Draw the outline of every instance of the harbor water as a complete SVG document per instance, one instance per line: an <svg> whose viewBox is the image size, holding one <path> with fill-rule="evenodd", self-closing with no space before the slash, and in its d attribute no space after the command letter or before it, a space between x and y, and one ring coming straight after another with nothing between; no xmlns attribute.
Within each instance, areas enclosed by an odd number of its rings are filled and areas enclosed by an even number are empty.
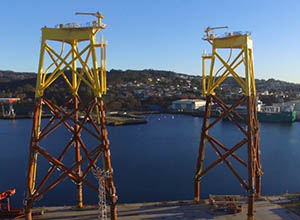
<svg viewBox="0 0 300 220"><path fill-rule="evenodd" d="M114 170L114 178L120 203L177 200L188 200L193 199L193 179L198 151L202 118L182 115L160 114L146 116L148 120L147 124L114 127L108 125L108 133L110 144L112 165ZM297 171L300 164L300 122L290 124L270 123L260 123L261 164L264 173L262 177L262 194L275 194L300 191L300 177ZM21 207L24 199L28 161L29 143L32 124L32 120L28 119L20 120L0 120L0 191L4 191L10 188L16 188L17 194L11 198L12 206ZM201 179L201 197L205 198L210 194L239 194L246 195L244 190L228 168L223 162ZM66 179L55 188L46 194L36 205L42 206L59 205L74 205L76 198L76 186L70 180ZM229 148L242 139L242 135L232 122L219 122L211 132L219 140ZM57 141L65 142L69 140L70 133L62 130L49 137L41 144L46 150L51 148L60 152L63 146L57 145ZM96 204L98 200L98 194L84 186L84 204ZM207 146L205 165L207 166L218 157L211 147ZM247 180L247 169L239 164L231 157L231 162L245 180ZM246 160L246 146L236 153ZM50 164L42 162L37 165L47 170ZM96 180L91 176L88 178L96 184Z"/></svg>

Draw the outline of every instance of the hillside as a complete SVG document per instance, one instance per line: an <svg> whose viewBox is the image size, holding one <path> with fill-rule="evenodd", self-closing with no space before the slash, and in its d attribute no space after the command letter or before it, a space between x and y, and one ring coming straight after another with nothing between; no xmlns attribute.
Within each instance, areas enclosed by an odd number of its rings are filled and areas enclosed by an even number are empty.
<svg viewBox="0 0 300 220"><path fill-rule="evenodd" d="M157 106L163 108L167 108L173 100L183 98L201 98L201 93L202 86L201 77L168 71L154 70L127 70L125 71L113 69L107 72L108 88L108 92L104 99L107 110L144 110ZM33 104L36 78L36 73L19 73L11 71L0 71L0 97L20 97L22 100L21 104ZM256 79L256 84L258 95L268 104L275 102L286 101L299 98L300 94L300 84L291 83L273 79L265 80ZM240 93L240 88L233 78L229 76L215 92L229 103L234 99L235 95ZM59 80L53 86L48 89L47 94L58 103L62 103L62 98L70 94L66 86L64 86L63 81ZM89 92L87 88L83 87L80 92L83 96L88 96Z"/></svg>

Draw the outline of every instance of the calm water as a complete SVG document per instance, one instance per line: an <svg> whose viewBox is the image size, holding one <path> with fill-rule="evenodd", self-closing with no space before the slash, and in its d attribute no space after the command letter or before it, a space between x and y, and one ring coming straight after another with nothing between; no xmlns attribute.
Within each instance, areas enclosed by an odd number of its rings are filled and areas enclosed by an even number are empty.
<svg viewBox="0 0 300 220"><path fill-rule="evenodd" d="M149 123L141 125L116 127L108 127L111 150L112 165L114 169L114 177L120 202L135 202L193 199L193 178L200 136L202 118L179 115L148 115ZM274 124L262 123L260 132L261 144L261 160L264 173L262 181L262 192L266 194L292 192L300 191L300 177L297 172L300 165L300 123L288 124ZM17 189L17 193L12 199L13 206L21 206L24 195L27 166L28 149L32 120L18 120L12 121L0 120L0 191L13 187ZM220 194L245 194L235 177L231 173L225 164L221 164L203 178L201 185L201 196L206 197L209 193ZM54 205L75 204L75 186L70 180L66 179L37 203L41 205ZM228 146L242 138L236 127L229 122L223 122L216 125L212 132L218 139ZM42 143L45 149L61 149L59 145L54 144L54 140L63 143L70 139L70 133L62 130ZM85 204L93 204L97 202L97 195L92 191L85 188L84 197ZM206 164L217 158L216 154L208 145L206 156ZM247 170L240 166L236 166L246 180ZM245 159L246 154L244 148L237 153ZM48 169L48 164L42 162L38 165L44 169ZM235 161L231 160L233 165L237 165Z"/></svg>

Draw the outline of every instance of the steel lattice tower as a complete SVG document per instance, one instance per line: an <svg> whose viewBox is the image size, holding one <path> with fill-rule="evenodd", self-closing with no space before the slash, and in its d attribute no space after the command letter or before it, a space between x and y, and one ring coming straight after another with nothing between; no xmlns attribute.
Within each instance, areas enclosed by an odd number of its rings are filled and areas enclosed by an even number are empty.
<svg viewBox="0 0 300 220"><path fill-rule="evenodd" d="M111 165L109 145L105 123L105 115L103 105L102 95L106 93L106 44L102 36L102 41L96 41L96 37L99 31L106 27L101 22L103 16L99 12L95 13L77 13L97 16L97 21L83 26L73 23L65 25L59 25L55 28L42 27L42 35L39 66L36 85L35 106L30 146L25 205L26 219L31 220L33 203L38 200L64 179L69 177L77 186L77 207L82 208L83 204L82 188L83 184L89 187L97 193L104 193L98 191L98 187L91 183L87 179L88 174L97 169L97 162L102 160L101 166L106 174L105 182L106 196L111 208L111 219L117 219L116 208L117 197L112 175L113 171ZM45 148L42 143L48 136L59 132L59 129L65 129L70 132L70 140L66 140L66 144L59 142L55 144L61 148L55 152L50 151L54 146ZM64 103L57 103L52 100L52 88L58 89L63 86L68 88L69 95L61 94L61 98L65 99ZM48 170L39 170L40 161L51 165ZM48 120L42 118L45 111L51 112L52 117ZM56 44L62 44L61 52L56 52ZM82 88L90 92L88 97L81 92ZM99 66L97 58L98 51L101 56ZM92 139L96 145L90 144Z"/></svg>
<svg viewBox="0 0 300 220"><path fill-rule="evenodd" d="M218 28L207 28L204 40L208 41L212 46L212 51L211 55L204 54L202 57L203 81L203 94L206 98L205 114L203 120L199 150L195 176L194 201L200 201L200 181L202 177L219 164L224 162L236 177L242 186L248 192L248 220L254 220L254 197L260 197L261 189L261 177L262 173L260 164L259 139L259 126L257 118L255 80L254 76L252 48L252 41L248 33L244 34L240 32L236 32L228 34L223 37L218 37L209 32L214 29L225 28L223 27ZM209 132L213 127L226 117L233 122L241 133L243 137L238 143L233 143L231 148L227 147ZM229 107L219 98L215 95L215 89L219 87L229 75L233 77L242 90L242 94L236 103ZM204 163L206 147L206 142L210 145L218 155L218 159L211 163L204 170ZM232 164L230 162L230 158L246 168L248 172L248 182L244 181ZM211 110L213 101L224 111L221 115L212 121L210 121ZM235 152L245 145L248 162L244 162ZM209 76L206 76L206 70L205 63L210 60ZM245 110L244 115L235 109L244 104ZM230 51L229 59L225 60L221 54ZM216 63L218 61L222 67L216 70ZM235 54L235 58L229 63L234 50Z"/></svg>

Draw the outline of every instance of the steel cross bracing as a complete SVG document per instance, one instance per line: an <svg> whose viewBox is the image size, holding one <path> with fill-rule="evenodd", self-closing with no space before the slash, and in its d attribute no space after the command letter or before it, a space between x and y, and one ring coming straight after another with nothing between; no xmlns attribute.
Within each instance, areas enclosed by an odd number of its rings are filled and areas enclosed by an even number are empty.
<svg viewBox="0 0 300 220"><path fill-rule="evenodd" d="M111 174L107 172L105 174L104 170L103 170L98 167L95 169L93 169L93 173L95 177L98 181L98 189L99 193L98 198L99 198L98 207L99 212L98 217L98 219L105 220L107 220L107 213L106 198L106 194L105 185L106 179L110 177L111 175Z"/></svg>
<svg viewBox="0 0 300 220"><path fill-rule="evenodd" d="M209 33L210 29L208 27L205 38L212 46L212 55L204 54L202 58L203 78L203 94L206 98L205 114L203 119L197 164L195 176L194 201L200 201L200 182L205 175L219 164L224 162L248 194L248 220L254 220L254 197L260 197L261 191L261 178L262 172L260 162L259 139L259 126L257 118L255 81L254 76L252 52L252 42L249 34L231 34L219 38L214 35ZM231 147L226 146L209 132L214 126L225 118L231 120L242 134L239 142L233 143ZM239 99L232 106L228 107L215 93L215 89L219 87L228 76L232 76L241 88L243 92ZM207 142L214 149L219 157L205 168L204 165L206 146ZM231 158L248 170L248 182L244 181L240 174L230 161ZM210 119L212 104L214 103L221 108L223 113L214 120ZM247 149L247 161L244 161L236 152L243 147ZM230 58L226 61L221 55L220 49L226 50L230 50ZM206 73L205 63L210 60L210 68L208 77ZM232 50L236 51L236 56L230 64L229 61L232 57ZM214 70L217 61L221 62L221 68ZM244 112L236 111L239 106L244 106ZM244 76L240 75L244 72Z"/></svg>
<svg viewBox="0 0 300 220"><path fill-rule="evenodd" d="M36 88L34 117L30 145L25 204L25 215L26 219L32 220L32 208L33 204L66 178L74 182L77 188L77 207L83 208L83 197L82 188L84 184L95 191L97 195L102 194L109 203L111 211L110 215L111 219L117 219L116 203L117 199L113 178L113 170L111 165L109 145L105 123L105 116L102 95L106 93L106 57L105 52L106 44L102 38L100 44L96 40L96 35L104 26L99 19L94 22L92 27L67 28L61 25L57 28L43 28L39 67ZM98 185L87 180L87 176L94 170L99 169L99 165L105 173L111 174L105 178L105 192L99 191ZM61 131L61 129L65 129L71 133L71 139L65 143L61 141L49 147L43 146L43 141ZM69 94L60 94L66 101L60 105L53 100L50 88L59 88L65 85L69 88ZM58 42L62 43L61 52L57 52L50 45ZM45 110L51 112L52 116L49 120L41 119ZM48 171L38 165L45 161L50 164ZM98 66L97 51L100 55L100 66ZM56 145L61 148L53 150ZM66 50L65 45L71 49ZM101 159L102 165L98 164ZM79 63L80 68L76 67Z"/></svg>

